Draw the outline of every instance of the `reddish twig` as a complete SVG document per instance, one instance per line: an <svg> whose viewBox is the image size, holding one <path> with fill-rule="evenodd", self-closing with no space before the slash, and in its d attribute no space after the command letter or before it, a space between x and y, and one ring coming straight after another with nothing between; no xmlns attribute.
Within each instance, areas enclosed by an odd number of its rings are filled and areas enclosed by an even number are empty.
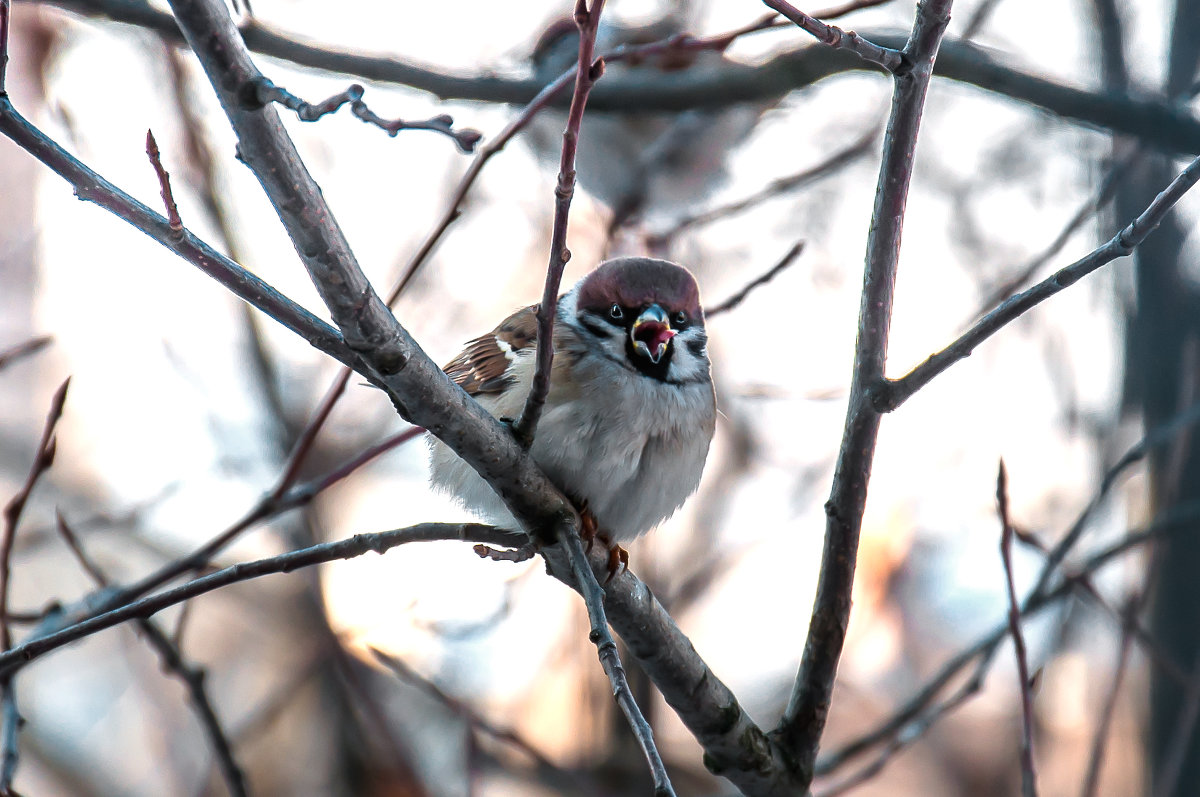
<svg viewBox="0 0 1200 797"><path fill-rule="evenodd" d="M1157 226L1174 205L1200 180L1200 158L1196 158L1160 193L1140 215L1103 245L1029 289L1004 301L952 343L926 360L903 377L880 383L875 392L874 405L880 412L889 412L898 407L926 384L955 363L969 356L977 346L1009 323L1037 305L1110 262L1133 252Z"/></svg>
<svg viewBox="0 0 1200 797"><path fill-rule="evenodd" d="M732 296L710 309L704 309L704 315L706 319L710 319L714 316L730 311L740 305L754 289L766 284L791 265L803 250L805 241L798 241L788 251L770 270L754 279Z"/></svg>
<svg viewBox="0 0 1200 797"><path fill-rule="evenodd" d="M1033 733L1034 723L1032 690L1025 643L1021 627L1021 612L1016 593L1012 559L1012 542L1014 535L1014 528L1010 518L1008 506L1007 472L1002 459L998 471L996 495L999 516L1002 526L1000 542L1000 551L1004 570L1008 603L1008 623L1015 650L1020 688L1023 723L1021 750L1023 797L1037 797L1033 751Z"/></svg>
<svg viewBox="0 0 1200 797"><path fill-rule="evenodd" d="M912 68L896 74L891 114L885 138L868 243L850 399L830 498L826 504L827 523L818 585L802 660L789 702L774 733L795 758L796 771L802 783L810 783L831 700L833 685L849 621L854 571L870 472L881 416L870 400L874 387L883 380L905 206L914 163L914 154L926 93L940 41L948 23L951 0L921 0L904 54Z"/></svg>
<svg viewBox="0 0 1200 797"><path fill-rule="evenodd" d="M55 428L62 414L70 380L68 377L53 395L42 433L25 482L4 508L4 525L3 536L0 540L0 645L6 653L13 647L9 621L8 600L12 548L23 511L39 479L53 464L57 446ZM0 780L0 794L7 795L12 794L12 784L19 761L18 734L24 721L17 708L14 679L11 673L0 674Z"/></svg>
<svg viewBox="0 0 1200 797"><path fill-rule="evenodd" d="M875 64L892 73L898 73L905 64L905 54L899 51L877 45L865 39L852 31L845 31L834 25L829 25L799 10L784 0L763 0L764 4L782 14L802 29L832 48L849 50L868 62Z"/></svg>
<svg viewBox="0 0 1200 797"><path fill-rule="evenodd" d="M151 130L147 129L146 138L146 149L147 155L154 169L160 185L160 191L167 213L168 226L170 239L176 243L182 241L184 229L171 188L169 175L162 163L159 149Z"/></svg>
<svg viewBox="0 0 1200 797"><path fill-rule="evenodd" d="M47 335L32 338L0 352L0 370L2 370L20 359L37 353L50 344L53 340L52 336Z"/></svg>
<svg viewBox="0 0 1200 797"><path fill-rule="evenodd" d="M590 10L586 0L576 0L574 18L580 34L574 89L563 137L558 177L555 192L555 209L549 259L543 295L537 314L536 369L531 388L520 416L512 428L515 435L527 448L532 443L544 404L550 389L550 376L554 352L553 332L562 274L571 255L567 245L567 228L576 179L575 161L582 121L588 97L594 83L603 75L605 63L603 59L593 59L596 36L605 0L593 0Z"/></svg>
<svg viewBox="0 0 1200 797"><path fill-rule="evenodd" d="M319 103L311 104L262 77L254 85L256 99L262 104L278 103L295 112L301 121L312 122L334 112L349 103L352 113L359 119L382 129L394 138L402 130L425 130L439 133L453 140L461 153L471 154L483 135L477 131L467 128L455 130L453 117L442 114L427 120L387 120L375 114L362 99L364 88L358 84L353 84L345 90Z"/></svg>
<svg viewBox="0 0 1200 797"><path fill-rule="evenodd" d="M12 639L7 617L8 613L10 562L11 553L16 533L24 508L41 476L51 467L56 453L57 443L55 429L63 411L70 380L68 377L53 394L44 426L33 460L23 485L5 506L3 513L5 523L3 536L0 540L0 645L5 650L12 648Z"/></svg>

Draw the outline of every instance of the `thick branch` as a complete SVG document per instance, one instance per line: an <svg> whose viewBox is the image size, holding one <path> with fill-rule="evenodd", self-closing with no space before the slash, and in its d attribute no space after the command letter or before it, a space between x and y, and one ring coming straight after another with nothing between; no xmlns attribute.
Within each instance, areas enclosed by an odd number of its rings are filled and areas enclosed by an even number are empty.
<svg viewBox="0 0 1200 797"><path fill-rule="evenodd" d="M827 523L820 576L802 661L787 708L775 733L796 758L799 777L806 783L812 779L819 742L825 726L835 677L848 625L857 548L880 417L870 400L870 393L884 377L893 295L906 202L925 97L941 37L948 23L951 0L922 0L904 55L911 68L896 73L891 116L886 135L867 250L858 335L846 422L830 497L826 505Z"/></svg>

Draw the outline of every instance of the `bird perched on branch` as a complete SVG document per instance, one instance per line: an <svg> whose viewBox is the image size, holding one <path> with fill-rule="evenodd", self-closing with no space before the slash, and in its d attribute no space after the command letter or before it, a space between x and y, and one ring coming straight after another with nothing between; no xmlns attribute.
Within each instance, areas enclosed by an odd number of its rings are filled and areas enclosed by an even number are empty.
<svg viewBox="0 0 1200 797"><path fill-rule="evenodd" d="M545 474L594 518L601 538L613 545L632 540L673 514L698 486L715 425L716 413L703 313L695 280L685 268L664 260L628 256L603 263L558 300L549 395L531 447L531 455ZM518 419L530 390L536 367L537 305L518 310L487 335L472 340L444 371L493 415L502 419ZM432 482L495 525L520 527L486 482L440 441L432 440Z"/></svg>

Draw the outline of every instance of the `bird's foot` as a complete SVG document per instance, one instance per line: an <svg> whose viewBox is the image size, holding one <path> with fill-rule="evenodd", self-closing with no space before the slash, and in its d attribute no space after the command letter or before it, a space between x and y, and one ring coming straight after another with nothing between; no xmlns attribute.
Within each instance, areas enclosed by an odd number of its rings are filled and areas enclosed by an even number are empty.
<svg viewBox="0 0 1200 797"><path fill-rule="evenodd" d="M609 555L607 565L607 576L602 585L606 586L617 576L622 569L628 570L629 555L627 551L618 545L614 544L607 540L603 540L609 547Z"/></svg>
<svg viewBox="0 0 1200 797"><path fill-rule="evenodd" d="M628 569L629 554L626 550L613 543L609 537L601 531L597 520L594 515L589 509L586 501L581 501L579 508L581 518L580 537L586 544L585 552L589 555L597 539L608 551L607 576L602 585L608 585L622 568Z"/></svg>

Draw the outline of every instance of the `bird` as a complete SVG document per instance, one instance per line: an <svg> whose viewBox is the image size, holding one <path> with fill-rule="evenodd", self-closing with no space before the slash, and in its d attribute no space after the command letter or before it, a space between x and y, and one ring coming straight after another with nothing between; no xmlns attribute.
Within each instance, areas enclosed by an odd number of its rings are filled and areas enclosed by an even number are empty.
<svg viewBox="0 0 1200 797"><path fill-rule="evenodd" d="M584 118L575 165L581 187L611 210L610 233L636 219L651 229L666 226L725 182L727 154L748 137L762 116L779 101L776 97L767 102L737 104L716 110L689 110L673 112L588 112ZM681 33L693 24L694 7L683 5L644 25L625 25L603 17L597 33L596 54L602 54L622 45L639 45L659 41ZM550 23L534 45L529 60L536 79L549 82L577 62L579 33L572 19L564 17ZM615 74L636 81L640 74L686 72L694 74L719 70L728 62L720 52L673 50L662 55L611 64L605 73L610 81ZM566 111L550 111L537 115L526 132L526 140L540 158L558 164Z"/></svg>
<svg viewBox="0 0 1200 797"><path fill-rule="evenodd" d="M549 393L529 453L548 478L584 510L585 527L610 547L609 579L628 556L620 547L648 531L673 514L698 487L715 428L716 402L707 349L707 335L696 280L686 268L669 261L645 257L622 257L603 262L558 299ZM514 312L489 334L473 339L443 371L495 417L510 422L520 416L536 370L537 304ZM520 525L484 480L446 445L431 436L431 483L495 526L517 529Z"/></svg>

